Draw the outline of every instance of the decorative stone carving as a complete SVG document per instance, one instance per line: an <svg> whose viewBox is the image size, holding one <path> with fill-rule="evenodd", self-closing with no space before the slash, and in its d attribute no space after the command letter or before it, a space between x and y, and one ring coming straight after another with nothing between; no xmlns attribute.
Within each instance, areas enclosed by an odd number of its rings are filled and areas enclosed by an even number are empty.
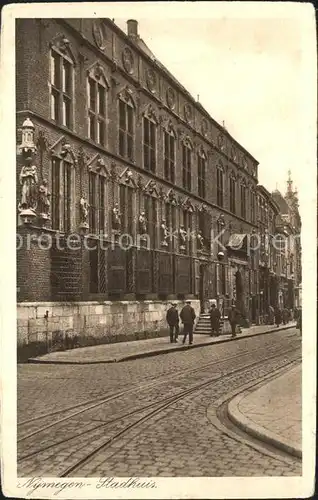
<svg viewBox="0 0 318 500"><path fill-rule="evenodd" d="M184 115L185 119L188 123L192 121L193 116L193 112L192 108L189 104L185 104L184 107Z"/></svg>
<svg viewBox="0 0 318 500"><path fill-rule="evenodd" d="M106 46L106 30L105 26L103 22L99 20L95 20L92 25L93 37L96 44L100 50L104 50Z"/></svg>
<svg viewBox="0 0 318 500"><path fill-rule="evenodd" d="M223 151L225 147L225 140L223 135L221 134L219 134L217 140L217 142L219 149Z"/></svg>
<svg viewBox="0 0 318 500"><path fill-rule="evenodd" d="M36 166L31 164L32 162L32 157L28 157L26 160L27 163L22 167L20 174L21 198L19 206L19 211L27 210L27 209L31 210L35 212L37 207L38 195L38 188L37 190L38 179Z"/></svg>
<svg viewBox="0 0 318 500"><path fill-rule="evenodd" d="M124 68L127 73L132 74L133 72L133 68L134 60L132 50L131 52L130 48L126 47L123 51L122 56L122 60Z"/></svg>
<svg viewBox="0 0 318 500"><path fill-rule="evenodd" d="M167 104L170 109L174 109L176 100L175 94L174 90L170 87L169 87L166 92L166 96Z"/></svg>
<svg viewBox="0 0 318 500"><path fill-rule="evenodd" d="M118 231L122 230L121 229L121 214L119 208L118 203L115 203L114 207L112 211L112 226L113 230Z"/></svg>
<svg viewBox="0 0 318 500"><path fill-rule="evenodd" d="M43 181L39 188L38 206L38 210L41 218L44 220L48 220L50 217L50 197L51 195L48 190L48 181L44 178Z"/></svg>
<svg viewBox="0 0 318 500"><path fill-rule="evenodd" d="M208 130L208 124L207 120L203 119L201 123L201 129L202 135L207 136Z"/></svg>
<svg viewBox="0 0 318 500"><path fill-rule="evenodd" d="M152 69L148 69L146 72L146 81L148 89L153 93L155 93L156 89L157 82L157 78L155 73Z"/></svg>
<svg viewBox="0 0 318 500"><path fill-rule="evenodd" d="M222 226L223 227L225 226L225 222L224 215L222 214L220 214L217 220L218 225Z"/></svg>
<svg viewBox="0 0 318 500"><path fill-rule="evenodd" d="M197 234L197 240L198 248L199 250L203 250L205 246L205 243L203 235L202 236L202 232L200 229Z"/></svg>
<svg viewBox="0 0 318 500"><path fill-rule="evenodd" d="M181 225L179 229L179 245L180 250L184 250L186 249L187 237L187 232L184 226L185 225Z"/></svg>
<svg viewBox="0 0 318 500"><path fill-rule="evenodd" d="M160 227L161 231L161 246L167 247L168 245L169 232L168 228L166 224L166 220L162 218L162 222Z"/></svg>
<svg viewBox="0 0 318 500"><path fill-rule="evenodd" d="M138 222L139 224L139 233L140 235L144 235L147 234L147 219L144 211L142 211L139 216Z"/></svg>
<svg viewBox="0 0 318 500"><path fill-rule="evenodd" d="M80 227L85 229L89 228L88 220L89 210L89 205L85 197L82 196L80 200Z"/></svg>

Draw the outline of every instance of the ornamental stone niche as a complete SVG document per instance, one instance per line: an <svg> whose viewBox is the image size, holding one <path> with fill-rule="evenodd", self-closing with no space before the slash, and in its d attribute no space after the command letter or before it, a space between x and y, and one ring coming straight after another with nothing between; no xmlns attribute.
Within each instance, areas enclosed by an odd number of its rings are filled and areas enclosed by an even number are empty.
<svg viewBox="0 0 318 500"><path fill-rule="evenodd" d="M170 87L169 87L166 92L166 98L167 104L170 109L174 109L176 101L176 98L174 90Z"/></svg>
<svg viewBox="0 0 318 500"><path fill-rule="evenodd" d="M185 119L189 124L192 121L193 117L193 112L192 108L189 104L185 104L184 107L184 115Z"/></svg>
<svg viewBox="0 0 318 500"><path fill-rule="evenodd" d="M101 20L94 20L92 26L93 38L98 48L103 51L106 47L106 43L107 37L106 28L104 24Z"/></svg>
<svg viewBox="0 0 318 500"><path fill-rule="evenodd" d="M124 68L127 73L132 74L134 70L133 66L134 64L134 60L132 51L127 47L126 46L122 53L122 60Z"/></svg>
<svg viewBox="0 0 318 500"><path fill-rule="evenodd" d="M156 74L153 69L148 69L146 72L146 82L147 86L150 91L150 92L155 93L156 91L157 82L157 78Z"/></svg>
<svg viewBox="0 0 318 500"><path fill-rule="evenodd" d="M19 180L21 192L19 205L18 206L18 211L22 221L26 224L32 223L36 217L36 211L38 203L38 178L37 169L33 162L33 158L36 152L36 147L34 141L34 134L35 128L31 120L28 118L23 122L22 129L22 138L20 146L18 146L18 152L22 157L23 166L20 172Z"/></svg>

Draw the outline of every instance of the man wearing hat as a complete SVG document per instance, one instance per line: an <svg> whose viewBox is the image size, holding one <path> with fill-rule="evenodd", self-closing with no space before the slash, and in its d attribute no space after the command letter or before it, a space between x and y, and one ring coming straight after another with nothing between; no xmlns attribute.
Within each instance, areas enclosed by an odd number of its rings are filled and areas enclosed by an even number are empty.
<svg viewBox="0 0 318 500"><path fill-rule="evenodd" d="M166 315L166 319L170 329L170 343L177 342L179 331L179 317L178 312L176 308L176 303L171 303L171 307L168 310Z"/></svg>
<svg viewBox="0 0 318 500"><path fill-rule="evenodd" d="M183 332L184 336L183 340L183 344L185 343L188 333L189 335L189 344L193 344L193 328L194 322L196 315L194 310L192 306L191 305L191 301L187 300L185 305L181 311L180 316L181 319L184 326Z"/></svg>

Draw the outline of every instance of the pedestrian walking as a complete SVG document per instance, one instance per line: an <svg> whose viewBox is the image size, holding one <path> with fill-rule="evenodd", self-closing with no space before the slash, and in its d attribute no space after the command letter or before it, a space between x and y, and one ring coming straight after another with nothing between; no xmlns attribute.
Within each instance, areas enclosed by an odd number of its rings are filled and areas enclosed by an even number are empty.
<svg viewBox="0 0 318 500"><path fill-rule="evenodd" d="M170 330L170 342L175 344L178 340L179 330L179 316L178 312L176 308L176 303L172 303L170 308L168 310L166 316L166 320L169 326Z"/></svg>
<svg viewBox="0 0 318 500"><path fill-rule="evenodd" d="M236 335L236 330L238 323L239 325L240 313L233 303L229 312L228 318L231 326L232 336L233 337L237 336Z"/></svg>
<svg viewBox="0 0 318 500"><path fill-rule="evenodd" d="M282 317L283 323L284 325L288 323L289 319L289 312L287 308L285 307L282 312Z"/></svg>
<svg viewBox="0 0 318 500"><path fill-rule="evenodd" d="M277 328L279 327L282 321L282 315L281 311L279 307L277 307L275 311L275 323Z"/></svg>
<svg viewBox="0 0 318 500"><path fill-rule="evenodd" d="M187 300L185 305L182 309L180 315L181 320L184 326L183 331L184 336L183 339L183 345L185 342L188 334L189 336L189 344L191 345L193 342L193 329L194 321L196 317L195 311L191 305L191 301Z"/></svg>
<svg viewBox="0 0 318 500"><path fill-rule="evenodd" d="M221 314L215 303L212 303L210 311L211 334L211 336L217 336L219 335Z"/></svg>

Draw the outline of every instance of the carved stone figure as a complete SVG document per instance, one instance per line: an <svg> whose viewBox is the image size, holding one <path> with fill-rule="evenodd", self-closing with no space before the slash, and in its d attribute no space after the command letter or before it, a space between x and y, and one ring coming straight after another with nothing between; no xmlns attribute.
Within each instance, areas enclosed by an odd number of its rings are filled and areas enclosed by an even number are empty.
<svg viewBox="0 0 318 500"><path fill-rule="evenodd" d="M29 164L27 164L22 167L20 174L21 196L19 207L20 210L24 210L29 209L35 211L37 207L38 194L37 187L38 179L36 166Z"/></svg>
<svg viewBox="0 0 318 500"><path fill-rule="evenodd" d="M168 227L167 227L165 219L163 219L160 227L161 231L161 245L164 246L168 246L168 242L167 241L169 237L169 234Z"/></svg>
<svg viewBox="0 0 318 500"><path fill-rule="evenodd" d="M121 227L121 214L119 208L118 203L115 203L112 213L112 226L113 230L120 231Z"/></svg>
<svg viewBox="0 0 318 500"><path fill-rule="evenodd" d="M198 231L197 235L198 247L199 249L203 249L204 247L204 238L202 234L202 230Z"/></svg>
<svg viewBox="0 0 318 500"><path fill-rule="evenodd" d="M45 178L39 188L38 209L39 213L41 214L42 218L49 218L50 214L50 197L51 195L48 190L48 182Z"/></svg>
<svg viewBox="0 0 318 500"><path fill-rule="evenodd" d="M139 221L139 232L142 236L143 235L147 233L147 219L144 211L142 211L139 216L138 223Z"/></svg>
<svg viewBox="0 0 318 500"><path fill-rule="evenodd" d="M89 226L88 225L88 220L89 209L89 205L87 201L84 197L81 197L80 202L80 207L81 221L81 225Z"/></svg>
<svg viewBox="0 0 318 500"><path fill-rule="evenodd" d="M185 250L186 246L187 238L187 232L185 229L184 225L181 225L179 229L179 238L180 250Z"/></svg>

